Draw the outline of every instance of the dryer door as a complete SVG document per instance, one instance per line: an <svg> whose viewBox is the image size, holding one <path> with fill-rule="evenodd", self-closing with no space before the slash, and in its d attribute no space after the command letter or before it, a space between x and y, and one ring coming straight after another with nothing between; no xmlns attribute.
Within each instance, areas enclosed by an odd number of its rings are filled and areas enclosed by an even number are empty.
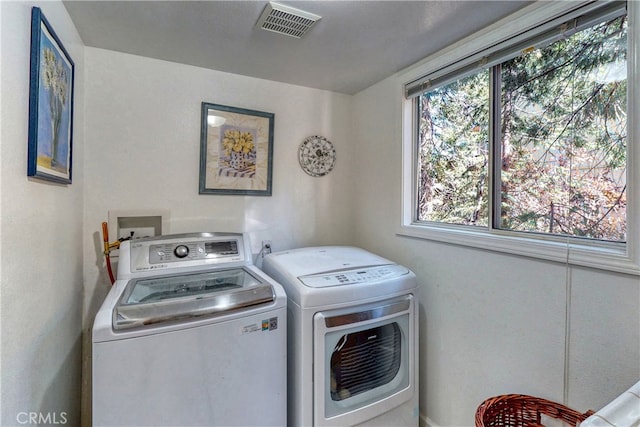
<svg viewBox="0 0 640 427"><path fill-rule="evenodd" d="M415 367L413 331L415 313L413 295L405 296L354 307L317 313L314 317L314 342L319 343L314 352L314 426L357 425L389 411L412 398L415 386L412 380Z"/></svg>

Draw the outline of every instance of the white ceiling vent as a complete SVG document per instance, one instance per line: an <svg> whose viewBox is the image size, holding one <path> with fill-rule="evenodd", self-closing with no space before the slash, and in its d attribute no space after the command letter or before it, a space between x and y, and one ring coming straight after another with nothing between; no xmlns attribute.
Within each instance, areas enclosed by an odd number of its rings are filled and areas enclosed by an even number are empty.
<svg viewBox="0 0 640 427"><path fill-rule="evenodd" d="M298 38L303 37L306 33L321 17L317 15L294 8L273 2L269 2L266 6L256 25L262 29L293 37Z"/></svg>

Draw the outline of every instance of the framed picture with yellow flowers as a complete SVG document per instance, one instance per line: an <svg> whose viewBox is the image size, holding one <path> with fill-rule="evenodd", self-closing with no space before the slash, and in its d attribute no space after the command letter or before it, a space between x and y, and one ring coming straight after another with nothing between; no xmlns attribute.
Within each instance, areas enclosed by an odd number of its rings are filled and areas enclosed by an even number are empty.
<svg viewBox="0 0 640 427"><path fill-rule="evenodd" d="M274 114L270 113L203 102L201 109L201 132L199 194L272 196L273 141L274 129Z"/></svg>
<svg viewBox="0 0 640 427"><path fill-rule="evenodd" d="M27 176L63 184L72 184L72 145L74 82L74 62L39 7L32 7L31 36L28 144L28 153Z"/></svg>

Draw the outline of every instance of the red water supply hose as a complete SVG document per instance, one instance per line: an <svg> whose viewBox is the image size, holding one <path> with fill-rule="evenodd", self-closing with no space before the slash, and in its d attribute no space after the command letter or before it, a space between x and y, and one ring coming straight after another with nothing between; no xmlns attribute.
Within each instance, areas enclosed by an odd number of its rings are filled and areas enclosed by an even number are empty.
<svg viewBox="0 0 640 427"><path fill-rule="evenodd" d="M113 273L109 254L110 250L109 238L108 233L108 226L107 222L102 222L102 230L104 246L104 252L106 263L107 270L112 286L115 282L115 279Z"/></svg>

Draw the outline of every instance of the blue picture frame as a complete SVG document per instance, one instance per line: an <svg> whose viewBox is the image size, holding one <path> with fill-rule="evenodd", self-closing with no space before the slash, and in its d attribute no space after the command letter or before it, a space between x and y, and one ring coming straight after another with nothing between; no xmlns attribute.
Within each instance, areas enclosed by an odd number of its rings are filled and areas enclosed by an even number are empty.
<svg viewBox="0 0 640 427"><path fill-rule="evenodd" d="M201 102L201 129L199 194L272 196L273 145L275 115L271 113L210 103Z"/></svg>
<svg viewBox="0 0 640 427"><path fill-rule="evenodd" d="M29 106L28 154L27 176L62 184L72 184L72 148L75 64L39 7L32 7Z"/></svg>

